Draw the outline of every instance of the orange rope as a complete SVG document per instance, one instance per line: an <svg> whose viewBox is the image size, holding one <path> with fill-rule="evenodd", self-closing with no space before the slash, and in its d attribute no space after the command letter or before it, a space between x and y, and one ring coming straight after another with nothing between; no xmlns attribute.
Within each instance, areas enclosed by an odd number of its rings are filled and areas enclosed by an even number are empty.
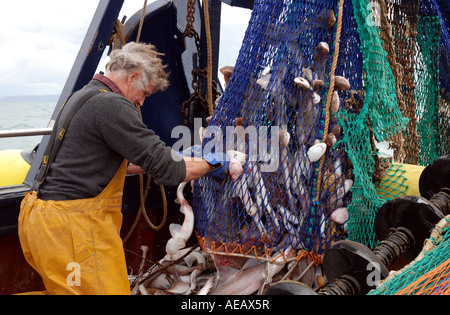
<svg viewBox="0 0 450 315"><path fill-rule="evenodd" d="M411 283L406 287L398 291L395 295L450 295L450 258L443 263L436 268L423 275L415 281ZM441 281L444 279L443 283Z"/></svg>
<svg viewBox="0 0 450 315"><path fill-rule="evenodd" d="M334 90L335 84L335 74L337 66L339 56L340 46L340 40L342 28L343 15L344 5L345 0L341 0L339 3L339 7L337 27L335 42L335 50L333 58L332 68L330 74L330 84L327 96L327 99L325 111L326 115L324 133L322 141L325 142L326 138L328 134L330 122L330 109ZM320 158L319 171L317 181L317 194L316 201L320 201L320 194L322 182L322 177L323 167L325 160L325 154Z"/></svg>
<svg viewBox="0 0 450 315"><path fill-rule="evenodd" d="M305 257L307 257L317 266L322 263L322 256L303 250L300 251L296 257L295 251L291 251L288 255L285 251L276 256L271 256L272 249L268 248L265 249L264 253L258 254L258 250L257 246L252 246L246 251L242 246L242 244L236 244L233 250L225 243L213 241L207 243L207 239L197 234L199 244L203 251L209 254L215 255L232 256L244 258L260 260L264 260L272 263L279 258L283 257L286 263L293 260L298 261Z"/></svg>

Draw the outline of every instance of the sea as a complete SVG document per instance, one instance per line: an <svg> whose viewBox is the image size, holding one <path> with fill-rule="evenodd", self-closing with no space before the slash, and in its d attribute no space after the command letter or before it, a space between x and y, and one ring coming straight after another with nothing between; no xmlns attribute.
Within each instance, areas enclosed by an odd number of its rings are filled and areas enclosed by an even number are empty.
<svg viewBox="0 0 450 315"><path fill-rule="evenodd" d="M51 118L59 97L58 95L41 95L37 96L16 96L0 97L0 131L9 130L44 128L48 127ZM5 150L14 149L27 151L31 151L42 141L42 136L32 136L29 137L0 138L0 151Z"/></svg>

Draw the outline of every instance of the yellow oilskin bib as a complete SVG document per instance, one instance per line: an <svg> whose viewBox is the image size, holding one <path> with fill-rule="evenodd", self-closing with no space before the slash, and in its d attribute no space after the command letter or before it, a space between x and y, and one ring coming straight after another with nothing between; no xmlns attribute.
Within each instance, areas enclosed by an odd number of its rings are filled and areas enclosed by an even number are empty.
<svg viewBox="0 0 450 315"><path fill-rule="evenodd" d="M21 206L19 218L19 237L25 257L29 264L41 275L46 289L45 294L56 295L130 295L130 289L122 240L119 236L123 217L121 212L123 189L128 161L125 160L112 180L102 193L95 198L65 201L45 201L38 199L36 192L26 194Z"/></svg>

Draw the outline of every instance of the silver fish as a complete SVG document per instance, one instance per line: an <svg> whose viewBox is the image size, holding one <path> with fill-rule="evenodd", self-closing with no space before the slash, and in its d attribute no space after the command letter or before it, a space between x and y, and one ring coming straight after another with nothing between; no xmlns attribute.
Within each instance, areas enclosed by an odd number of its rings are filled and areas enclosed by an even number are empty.
<svg viewBox="0 0 450 315"><path fill-rule="evenodd" d="M289 166L288 155L288 148L290 140L290 134L285 130L281 130L279 135L280 139L281 151L281 158L283 173L283 178L285 187L285 191L288 197L289 205L291 209L295 209L295 201L292 195L291 190L290 170Z"/></svg>
<svg viewBox="0 0 450 315"><path fill-rule="evenodd" d="M207 295L209 293L213 286L216 278L215 276L211 276L207 281L205 285L198 291L197 295Z"/></svg>
<svg viewBox="0 0 450 315"><path fill-rule="evenodd" d="M148 250L148 247L144 245L142 247L141 245L142 254L142 258L139 269L140 270L137 276L134 280L133 282L137 284L132 288L131 293L132 295L136 295L138 293L139 289L138 285L137 285L140 281L142 277L147 254Z"/></svg>
<svg viewBox="0 0 450 315"><path fill-rule="evenodd" d="M186 246L186 242L191 236L193 231L194 225L194 216L193 211L189 204L185 199L183 193L184 188L187 183L185 182L180 184L177 190L177 198L181 205L180 210L185 216L184 220L183 225L175 224L170 224L169 228L172 238L167 242L166 247L166 251L168 255L173 255Z"/></svg>
<svg viewBox="0 0 450 315"><path fill-rule="evenodd" d="M224 281L219 281L218 286L209 294L214 295L250 295L257 291L264 285L266 273L266 266L265 262L259 262L250 258L241 270L237 270L233 268L223 266L218 269L219 279L224 279Z"/></svg>
<svg viewBox="0 0 450 315"><path fill-rule="evenodd" d="M278 220L277 216L270 203L270 200L268 192L266 188L257 164L258 163L252 163L249 165L249 169L253 177L252 183L256 191L256 202L259 208L263 210L266 210L278 231L280 229L280 224Z"/></svg>

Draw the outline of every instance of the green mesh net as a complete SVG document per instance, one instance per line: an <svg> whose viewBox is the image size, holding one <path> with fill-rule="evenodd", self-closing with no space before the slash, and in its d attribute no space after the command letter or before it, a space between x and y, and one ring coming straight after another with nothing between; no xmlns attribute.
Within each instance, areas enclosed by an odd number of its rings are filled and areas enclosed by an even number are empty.
<svg viewBox="0 0 450 315"><path fill-rule="evenodd" d="M379 142L385 141L398 134L405 128L407 120L403 118L397 104L397 97L395 87L395 80L389 64L376 26L373 20L367 19L372 15L370 1L353 1L355 16L361 43L361 51L364 57L363 69L365 86L364 90L365 94L364 105L359 113L341 112L339 116L339 124L343 127L345 136L343 140L347 152L354 168L355 181L352 192L352 201L348 206L350 217L348 224L348 239L364 244L369 247L375 247L377 240L372 228L374 219L378 209L386 200L377 193L376 186L372 179L375 168L373 137Z"/></svg>
<svg viewBox="0 0 450 315"><path fill-rule="evenodd" d="M419 156L418 163L421 165L426 165L430 163L441 155L439 130L436 128L430 128L430 126L438 126L439 116L439 104L438 100L439 90L439 76L438 63L439 53L439 39L441 31L441 22L439 18L434 16L420 16L417 28L416 62L415 81L414 79L415 89L416 113L417 123Z"/></svg>
<svg viewBox="0 0 450 315"><path fill-rule="evenodd" d="M386 170L385 174L378 184L376 188L378 192L383 198L388 199L392 199L397 197L404 196L407 189L408 189L408 185L405 184L406 179L405 175L406 171L402 164L391 164L391 166Z"/></svg>

